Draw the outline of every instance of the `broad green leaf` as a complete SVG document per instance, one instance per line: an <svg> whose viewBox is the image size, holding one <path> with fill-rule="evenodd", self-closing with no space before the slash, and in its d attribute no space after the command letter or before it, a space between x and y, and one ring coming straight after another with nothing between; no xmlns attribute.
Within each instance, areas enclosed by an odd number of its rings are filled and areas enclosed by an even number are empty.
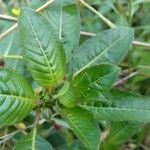
<svg viewBox="0 0 150 150"><path fill-rule="evenodd" d="M129 121L146 122L150 122L150 97L145 97L140 95L134 94L136 93L122 91L112 90L111 92L105 93L106 99L107 99L109 103L105 106L97 106L83 105L79 105L83 108L87 110L92 113L95 118L99 120L118 121Z"/></svg>
<svg viewBox="0 0 150 150"><path fill-rule="evenodd" d="M33 108L35 99L34 93L30 84L22 76L18 74L13 71L4 68L0 68L0 127L11 125L16 123L20 121L26 117Z"/></svg>
<svg viewBox="0 0 150 150"><path fill-rule="evenodd" d="M110 90L110 89L115 81L116 81L117 76L120 69L116 66L106 65L102 64L104 65L98 65L88 68L85 69L75 76L72 81L66 83L63 88L62 88L58 94L59 95L59 100L64 106L69 107L73 107L77 101L78 99L79 103L81 99L87 101L106 101L105 97L102 95L100 91L106 91Z"/></svg>
<svg viewBox="0 0 150 150"><path fill-rule="evenodd" d="M82 44L77 50L74 54L72 58L70 63L69 70L72 72L79 72L87 68L96 64L106 63L115 64L119 64L124 57L126 55L131 44L133 39L133 33L134 33L132 28L122 27L118 27L116 28L107 30L100 33L96 36L89 39Z"/></svg>
<svg viewBox="0 0 150 150"><path fill-rule="evenodd" d="M65 53L62 45L55 32L53 28L44 17L37 13L33 10L29 8L23 8L22 10L21 8L21 13L18 20L19 29L21 41L22 46L24 54L24 59L29 70L36 81L41 85L45 87L50 87L56 84L56 83L59 79L63 77L65 70Z"/></svg>
<svg viewBox="0 0 150 150"><path fill-rule="evenodd" d="M59 38L60 38L64 46L64 50L65 48L67 62L69 61L72 55L72 52L76 50L77 47L79 42L80 32L80 19L79 10L77 9L76 2L75 0L56 0L44 11L44 15L49 22L57 32L59 34Z"/></svg>
<svg viewBox="0 0 150 150"><path fill-rule="evenodd" d="M76 89L78 97L91 97L91 93L101 96L100 95L99 91L105 91L110 89L115 81L116 81L118 73L120 70L117 66L113 66L106 64L107 65L101 64L103 65L98 65L87 68L82 71L75 76L73 80L73 85Z"/></svg>
<svg viewBox="0 0 150 150"><path fill-rule="evenodd" d="M111 125L111 126L107 140L108 142L112 144L119 145L124 143L137 133L145 124L140 122L113 122Z"/></svg>
<svg viewBox="0 0 150 150"><path fill-rule="evenodd" d="M93 118L87 111L82 109L78 107L75 107L71 109L63 107L60 110L61 114L68 123L73 130L74 132L87 148L91 150L97 150L99 149L100 141L100 132L99 128L97 124Z"/></svg>
<svg viewBox="0 0 150 150"><path fill-rule="evenodd" d="M35 128L31 133L29 133L24 137L17 142L14 148L14 150L53 150L53 149L50 143L45 140L44 138L39 135L38 134Z"/></svg>

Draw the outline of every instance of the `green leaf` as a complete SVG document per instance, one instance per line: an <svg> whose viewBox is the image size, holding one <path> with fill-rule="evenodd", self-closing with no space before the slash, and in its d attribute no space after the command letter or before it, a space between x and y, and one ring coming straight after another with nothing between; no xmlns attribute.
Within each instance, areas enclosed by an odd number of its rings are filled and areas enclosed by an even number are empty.
<svg viewBox="0 0 150 150"><path fill-rule="evenodd" d="M110 90L110 89L115 81L116 81L118 73L120 70L117 66L113 66L106 64L107 65L101 64L103 65L98 65L88 68L85 69L76 75L73 80L73 85L76 89L78 97L90 97L92 93L100 96L99 91L103 91Z"/></svg>
<svg viewBox="0 0 150 150"><path fill-rule="evenodd" d="M18 74L13 71L4 68L0 68L0 127L2 127L14 124L20 121L26 117L33 108L34 106L35 98L34 93L30 84L22 76Z"/></svg>
<svg viewBox="0 0 150 150"><path fill-rule="evenodd" d="M133 39L133 30L132 28L122 27L118 27L116 28L107 30L100 33L96 36L89 39L82 44L74 54L72 58L70 63L69 70L72 72L79 72L85 69L96 64L106 63L115 64L119 64L124 57L126 55L131 44Z"/></svg>
<svg viewBox="0 0 150 150"><path fill-rule="evenodd" d="M105 93L106 99L108 100L108 104L105 106L97 106L79 105L83 108L87 110L92 113L95 118L99 120L118 121L129 121L146 122L150 122L150 97L146 97L139 95L136 94L132 92L126 92L115 90L110 91L112 92Z"/></svg>
<svg viewBox="0 0 150 150"><path fill-rule="evenodd" d="M113 122L111 125L111 126L107 140L108 142L112 144L119 145L124 143L137 133L145 124L140 122Z"/></svg>
<svg viewBox="0 0 150 150"><path fill-rule="evenodd" d="M87 111L82 109L78 107L75 107L71 109L63 107L60 110L61 114L64 118L69 124L71 128L72 128L74 132L87 148L91 150L97 150L99 149L100 141L100 131L98 125L93 118Z"/></svg>
<svg viewBox="0 0 150 150"><path fill-rule="evenodd" d="M35 80L41 85L45 87L50 87L55 85L57 81L63 77L65 70L65 53L62 45L55 32L53 28L44 17L37 13L33 10L29 8L23 8L22 10L21 8L21 13L18 20L19 30L20 34L21 42L23 48L24 56L25 61L28 68Z"/></svg>
<svg viewBox="0 0 150 150"><path fill-rule="evenodd" d="M70 108L75 106L76 102L76 97L75 93L74 88L70 82L66 82L65 84L58 94L59 96L60 94L59 98L59 102L63 104L65 106Z"/></svg>
<svg viewBox="0 0 150 150"><path fill-rule="evenodd" d="M101 148L102 146L102 150L119 150L121 148L117 145L115 145L105 142L103 142Z"/></svg>
<svg viewBox="0 0 150 150"><path fill-rule="evenodd" d="M72 53L77 47L79 43L80 31L80 19L79 10L77 9L76 2L75 0L57 0L51 4L44 12L44 15L49 22L57 32L59 35L59 37L63 43L66 54L67 63L70 60Z"/></svg>
<svg viewBox="0 0 150 150"><path fill-rule="evenodd" d="M14 148L14 150L53 150L53 149L50 143L45 140L44 138L39 135L38 134L35 128L31 133L29 133L24 137L17 142Z"/></svg>

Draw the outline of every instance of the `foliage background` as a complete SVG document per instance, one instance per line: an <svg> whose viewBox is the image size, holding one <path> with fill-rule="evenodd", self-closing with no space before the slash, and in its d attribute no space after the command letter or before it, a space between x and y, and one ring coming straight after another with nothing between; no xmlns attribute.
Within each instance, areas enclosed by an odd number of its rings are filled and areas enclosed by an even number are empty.
<svg viewBox="0 0 150 150"><path fill-rule="evenodd" d="M134 28L135 32L135 40L142 41L146 43L150 43L150 2L146 0L88 0L86 2L118 26L130 26ZM128 55L125 59L120 65L122 69L120 76L121 82L117 86L118 88L123 89L128 89L140 93L144 95L150 95L150 46L133 46L130 50ZM110 124L106 122L103 122L102 127L103 131L102 135L105 142L106 143L102 143L102 149L107 150L119 149L119 148L128 150L133 149L141 149L146 150L150 149L150 125L136 124L133 129L130 123L127 127L123 133L120 139L116 137L113 140L108 136L113 137L113 133L119 132L119 127L115 128L115 123L113 123L110 130ZM68 128L66 124L62 119L57 119L58 124L51 125L51 124L47 122L43 123L41 119L41 125L39 128L40 134L46 138L54 146L56 150L65 149L68 147L71 149L83 149L81 144L75 136ZM81 31L93 33L97 33L109 28L100 18L88 9L78 2L78 6L80 11L81 19ZM31 113L29 117L27 118L20 124L3 129L0 130L0 137L12 133L11 135L2 142L0 140L0 149L4 149L9 150L20 137L30 130L29 128L20 132L18 132L20 128L25 128L32 124L32 121L35 114ZM13 9L17 10L19 8L23 6L27 6L35 9L42 5L42 4L46 2L45 0L0 0L0 13L16 17L17 13ZM9 36L0 42L0 55L7 55L20 54L18 34L14 33ZM8 59L3 62L3 60L0 60L1 67L3 64L17 70L22 73L28 78L32 81L32 79L26 70L25 66L22 60L16 60ZM4 20L0 20L0 33L4 31L14 23L9 21ZM86 40L91 36L83 35L81 34L80 44ZM48 116L51 112L48 110L46 110L44 115ZM120 123L120 131L124 127L124 123ZM126 135L125 132L131 132L130 136ZM107 133L112 130L110 135ZM36 84L32 85L36 87Z"/></svg>

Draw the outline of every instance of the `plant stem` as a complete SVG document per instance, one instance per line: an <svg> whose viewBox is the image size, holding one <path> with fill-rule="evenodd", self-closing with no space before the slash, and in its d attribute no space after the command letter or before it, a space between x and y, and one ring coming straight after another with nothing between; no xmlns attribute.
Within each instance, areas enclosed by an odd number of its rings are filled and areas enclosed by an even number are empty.
<svg viewBox="0 0 150 150"><path fill-rule="evenodd" d="M61 93L59 93L55 95L54 94L52 98L55 100L59 98L65 94L65 92Z"/></svg>
<svg viewBox="0 0 150 150"><path fill-rule="evenodd" d="M150 49L150 44L148 43L137 41L133 41L133 45L138 46L144 47Z"/></svg>
<svg viewBox="0 0 150 150"><path fill-rule="evenodd" d="M8 134L1 137L0 138L0 144L2 144L9 140L11 138L18 133L27 129L32 128L33 128L33 125L30 125L28 126L24 129L20 129L12 132Z"/></svg>
<svg viewBox="0 0 150 150"><path fill-rule="evenodd" d="M8 131L8 128L6 126L4 133L4 135L7 135ZM5 150L6 142L7 141L5 141L2 146L2 150Z"/></svg>
<svg viewBox="0 0 150 150"><path fill-rule="evenodd" d="M1 137L0 138L0 144L4 143L5 142L11 138L18 133L22 131L25 131L26 130L34 127L34 124L30 124L32 125L27 126L23 129L19 129L10 133L8 133L8 134ZM40 125L44 123L43 119L42 118L39 122Z"/></svg>
<svg viewBox="0 0 150 150"><path fill-rule="evenodd" d="M15 31L18 25L17 23L15 24L8 29L0 35L0 40L4 39L5 37L14 31Z"/></svg>
<svg viewBox="0 0 150 150"><path fill-rule="evenodd" d="M18 19L14 17L1 14L0 15L0 19L10 21L16 22L17 20Z"/></svg>
<svg viewBox="0 0 150 150"><path fill-rule="evenodd" d="M127 57L128 63L129 72L131 75L132 71L131 69L133 61L132 59L132 55L133 51L132 52L131 46ZM129 0L128 10L129 8L128 13L129 11L128 18L128 23L131 28L132 24L132 0ZM129 81L129 90L131 90L131 80L129 79L128 83Z"/></svg>
<svg viewBox="0 0 150 150"><path fill-rule="evenodd" d="M101 18L108 26L112 28L116 27L117 26L113 23L99 12L96 10L83 0L79 0L82 4L90 10Z"/></svg>
<svg viewBox="0 0 150 150"><path fill-rule="evenodd" d="M145 69L150 70L150 66L139 65L135 68Z"/></svg>
<svg viewBox="0 0 150 150"><path fill-rule="evenodd" d="M129 0L129 26L132 26L132 0Z"/></svg>
<svg viewBox="0 0 150 150"><path fill-rule="evenodd" d="M5 32L0 35L0 40L4 39L5 37L17 29L18 25L17 23L15 24L11 27L5 31ZM56 0L50 0L43 5L37 9L36 8L36 12L40 12L44 10L46 8L53 2Z"/></svg>
<svg viewBox="0 0 150 150"><path fill-rule="evenodd" d="M120 1L121 0L116 0L117 7L120 13L124 12L123 11L122 5Z"/></svg>
<svg viewBox="0 0 150 150"><path fill-rule="evenodd" d="M115 87L120 85L124 83L124 82L138 74L138 72L134 72L125 77L119 80L115 83L114 82L113 86L115 86Z"/></svg>
<svg viewBox="0 0 150 150"><path fill-rule="evenodd" d="M36 8L36 12L40 12L44 10L46 8L53 2L56 0L50 0L43 5L37 9Z"/></svg>
<svg viewBox="0 0 150 150"><path fill-rule="evenodd" d="M37 108L36 113L35 119L33 125L35 129L38 124L40 117L40 112L39 108Z"/></svg>
<svg viewBox="0 0 150 150"><path fill-rule="evenodd" d="M23 56L19 55L0 55L0 59L23 59Z"/></svg>
<svg viewBox="0 0 150 150"><path fill-rule="evenodd" d="M89 32L81 31L80 33L81 35L90 36L96 36L96 34L91 32Z"/></svg>

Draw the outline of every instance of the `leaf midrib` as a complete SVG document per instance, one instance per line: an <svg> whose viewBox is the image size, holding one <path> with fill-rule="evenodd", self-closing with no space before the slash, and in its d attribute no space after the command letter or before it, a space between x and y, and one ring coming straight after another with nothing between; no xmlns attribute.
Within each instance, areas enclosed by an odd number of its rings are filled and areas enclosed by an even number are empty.
<svg viewBox="0 0 150 150"><path fill-rule="evenodd" d="M119 70L112 70L114 71L107 73L109 74L105 74L104 76L101 76L97 79L91 82L92 84L92 85L96 83L96 85L98 81L99 83L99 80L103 79L105 77L105 78L112 74L113 74Z"/></svg>
<svg viewBox="0 0 150 150"><path fill-rule="evenodd" d="M18 96L14 95L2 94L0 94L0 97L6 97L7 98L8 97L16 99L27 100L31 102L33 102L34 99L27 97Z"/></svg>
<svg viewBox="0 0 150 150"><path fill-rule="evenodd" d="M79 105L80 107L85 108L89 110L90 109L91 111L91 109L95 110L93 109L98 110L98 109L102 110L100 109L107 110L114 110L127 111L125 110L130 111L136 111L137 112L144 111L142 112L146 111L150 111L150 109L146 109L134 108L121 108L115 107L117 108L111 107L97 107L89 106Z"/></svg>
<svg viewBox="0 0 150 150"><path fill-rule="evenodd" d="M3 55L7 56L9 54L12 43L13 43L14 35L12 35L9 43L6 50L5 49L5 54Z"/></svg>
<svg viewBox="0 0 150 150"><path fill-rule="evenodd" d="M44 57L47 64L49 70L51 74L51 77L49 75L49 79L53 81L55 81L54 78L53 74L54 76L52 69L50 68L52 68L49 63L47 57L43 48L40 42L34 29L31 22L28 17L25 11L24 12L26 17L33 32L37 42L38 42L38 46L39 45ZM50 78L52 77L52 79Z"/></svg>
<svg viewBox="0 0 150 150"><path fill-rule="evenodd" d="M36 137L36 128L33 129L32 144L32 150L35 150L35 145L36 139L35 141Z"/></svg>
<svg viewBox="0 0 150 150"><path fill-rule="evenodd" d="M64 118L67 120L69 121L67 122L71 122L69 123L73 126L74 130L75 128L76 130L84 140L85 140L86 144L90 146L91 145L82 133L78 127L76 127L71 119L68 118L70 117L65 117L67 116L63 113Z"/></svg>
<svg viewBox="0 0 150 150"><path fill-rule="evenodd" d="M63 0L59 0L61 1L60 10L60 14L59 27L59 38L61 41L62 37L62 29L63 17L62 19L63 15L62 12L63 14L62 9Z"/></svg>
<svg viewBox="0 0 150 150"><path fill-rule="evenodd" d="M131 123L128 124L117 133L115 135L112 139L111 137L111 141L118 137L121 133L123 133L129 126L130 128Z"/></svg>

